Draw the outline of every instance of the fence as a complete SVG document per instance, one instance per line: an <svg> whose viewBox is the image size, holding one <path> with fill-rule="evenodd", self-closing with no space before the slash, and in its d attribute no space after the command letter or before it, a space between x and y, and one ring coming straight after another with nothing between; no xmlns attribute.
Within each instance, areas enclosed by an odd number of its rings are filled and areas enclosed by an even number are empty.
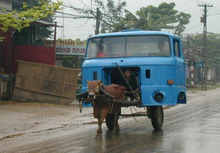
<svg viewBox="0 0 220 153"><path fill-rule="evenodd" d="M13 100L25 102L33 101L36 102L46 102L62 104L70 104L75 98L75 93L77 88L77 84L78 74L80 70L78 69L73 69L55 66L37 63L23 61L19 61L19 65L17 74L16 75L16 80L13 95Z"/></svg>

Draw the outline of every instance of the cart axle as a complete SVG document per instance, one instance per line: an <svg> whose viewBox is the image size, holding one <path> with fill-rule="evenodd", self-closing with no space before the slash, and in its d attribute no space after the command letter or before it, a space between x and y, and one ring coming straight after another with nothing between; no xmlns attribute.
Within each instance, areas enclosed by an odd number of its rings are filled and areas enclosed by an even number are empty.
<svg viewBox="0 0 220 153"><path fill-rule="evenodd" d="M148 114L122 114L119 116L148 116Z"/></svg>

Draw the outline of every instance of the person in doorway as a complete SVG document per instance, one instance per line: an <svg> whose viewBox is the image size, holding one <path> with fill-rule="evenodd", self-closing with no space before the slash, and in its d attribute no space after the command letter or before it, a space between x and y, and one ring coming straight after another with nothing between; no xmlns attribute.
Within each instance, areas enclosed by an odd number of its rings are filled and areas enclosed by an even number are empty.
<svg viewBox="0 0 220 153"><path fill-rule="evenodd" d="M125 91L124 92L127 97L130 97L131 100L133 100L137 97L132 93L131 89L135 92L133 93L137 93L138 91L137 79L134 77L132 75L131 71L128 69L127 68L124 72L124 74L126 81L125 81L123 77L121 78L120 85L125 87ZM129 85L125 82L127 81L129 84ZM129 87L130 84L131 90Z"/></svg>
<svg viewBox="0 0 220 153"><path fill-rule="evenodd" d="M100 44L98 51L96 55L96 57L107 57L107 56L104 52L104 47L101 45Z"/></svg>

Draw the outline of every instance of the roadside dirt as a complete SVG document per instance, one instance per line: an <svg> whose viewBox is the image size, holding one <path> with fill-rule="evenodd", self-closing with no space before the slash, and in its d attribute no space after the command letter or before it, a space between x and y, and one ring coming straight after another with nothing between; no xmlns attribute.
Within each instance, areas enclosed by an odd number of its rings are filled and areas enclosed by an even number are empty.
<svg viewBox="0 0 220 153"><path fill-rule="evenodd" d="M0 125L1 123L0 130L0 140L3 139L12 137L26 133L30 133L40 131L46 130L50 130L63 127L70 124L82 124L85 122L90 121L94 118L91 118L92 114L91 115L92 109L90 108L85 108L83 113L80 114L77 105L65 106L67 105L61 105L42 103L22 103L10 101L0 101Z"/></svg>

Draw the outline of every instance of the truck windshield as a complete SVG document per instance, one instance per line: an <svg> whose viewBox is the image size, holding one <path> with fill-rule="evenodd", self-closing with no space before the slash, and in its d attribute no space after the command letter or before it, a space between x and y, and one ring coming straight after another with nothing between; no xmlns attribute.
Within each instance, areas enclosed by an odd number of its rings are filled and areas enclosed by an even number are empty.
<svg viewBox="0 0 220 153"><path fill-rule="evenodd" d="M87 52L86 57L89 58L98 58L111 57L142 56L146 56L150 57L155 56L161 57L159 56L170 56L171 50L170 52L169 38L166 36L154 36L149 35L145 36L133 36L107 37L103 37L91 39L90 40L88 44Z"/></svg>

